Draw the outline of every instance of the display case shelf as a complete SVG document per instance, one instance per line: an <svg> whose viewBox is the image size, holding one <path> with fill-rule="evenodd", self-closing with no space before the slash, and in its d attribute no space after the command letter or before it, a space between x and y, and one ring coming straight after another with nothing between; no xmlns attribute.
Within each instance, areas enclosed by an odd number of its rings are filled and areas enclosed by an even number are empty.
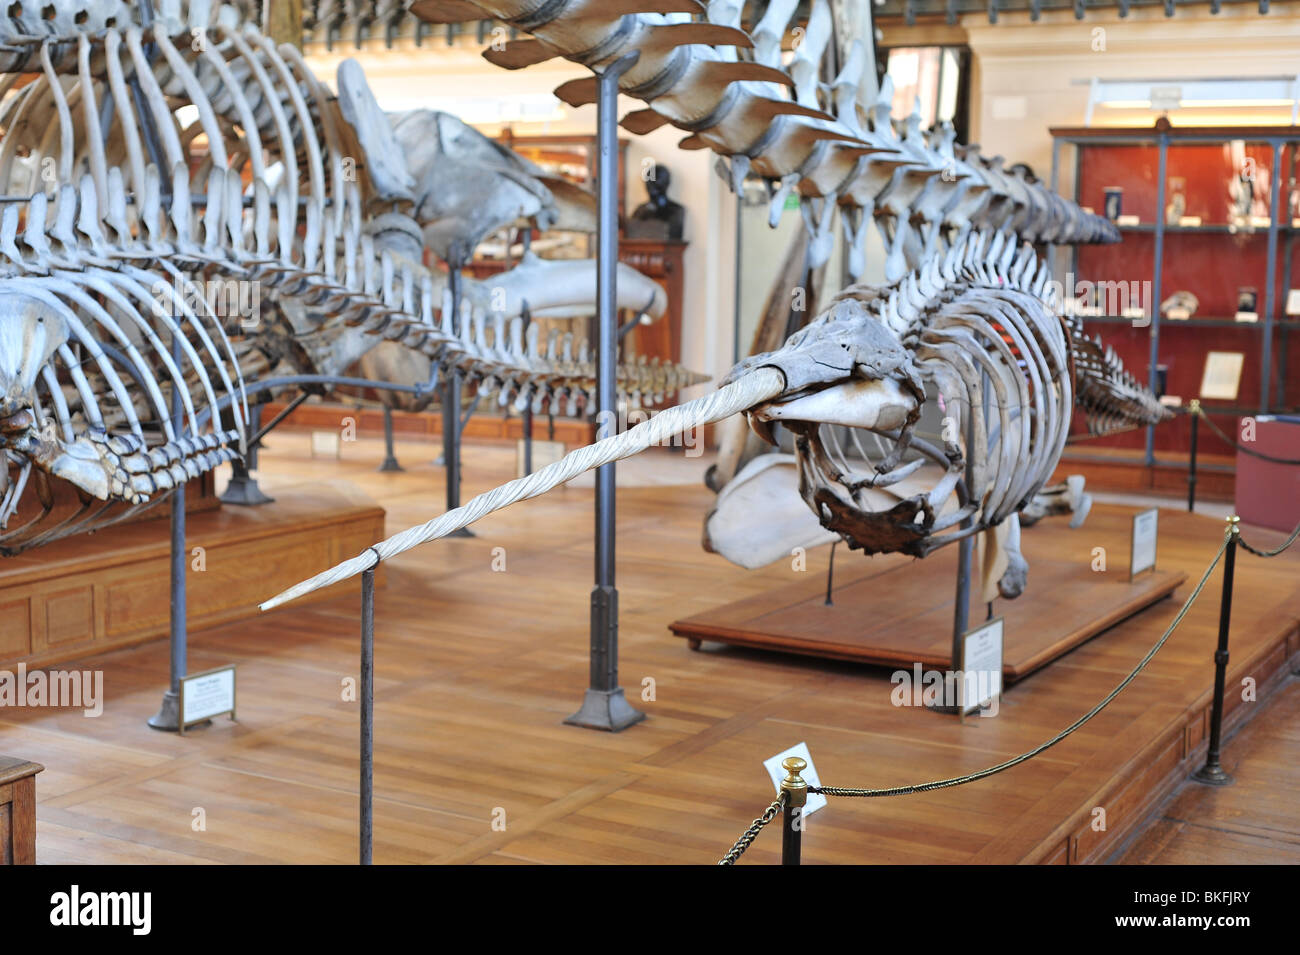
<svg viewBox="0 0 1300 955"><path fill-rule="evenodd" d="M1080 316L1086 327L1094 326L1132 372L1154 387L1163 377L1169 393L1187 401L1198 396L1209 351L1239 352L1245 357L1237 397L1226 406L1211 408L1216 415L1277 413L1300 405L1300 375L1294 374L1295 333L1300 323L1285 313L1287 293L1296 277L1300 207L1296 171L1300 126L1174 128L1164 118L1151 129L1055 128L1053 134L1052 187L1085 207L1136 220L1118 227L1124 241L1111 246L1047 247L1055 275L1070 291L1095 287L1093 303L1106 310L1103 314ZM1175 424L1100 440L1105 447L1141 449L1149 466L1158 452L1186 452L1189 429ZM1194 294L1200 314L1187 319L1169 319L1158 306L1177 290ZM1151 317L1144 326L1121 314L1135 295ZM1229 453L1231 449L1216 438L1204 438L1207 453ZM1232 316L1236 310L1257 312L1258 322L1237 322ZM1128 299L1104 298L1102 288L1130 295ZM1198 225L1176 224L1187 216L1201 219ZM1243 297L1255 307L1238 307Z"/></svg>

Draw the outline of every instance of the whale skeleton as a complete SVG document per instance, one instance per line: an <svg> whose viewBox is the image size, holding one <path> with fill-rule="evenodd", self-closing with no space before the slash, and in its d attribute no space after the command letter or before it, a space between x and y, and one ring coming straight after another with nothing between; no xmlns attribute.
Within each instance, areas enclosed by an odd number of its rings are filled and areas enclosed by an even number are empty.
<svg viewBox="0 0 1300 955"><path fill-rule="evenodd" d="M526 331L517 307L493 302L497 286L515 288L515 299L561 308L580 304L584 292L551 293L546 284L583 266L526 261L515 274L464 296L458 328L440 275L421 265L424 223L413 216L421 185L401 161L388 118L379 112L354 63L340 68L341 100L329 94L290 45L275 46L230 5L165 2L152 24L142 24L136 4L55 1L38 11L15 4L0 33L0 181L5 191L0 231L0 553L9 554L121 520L165 500L175 487L245 453L249 435L245 380L288 357L302 369L338 375L378 342L398 342L504 404L573 413L592 405L597 371L586 342L567 334L540 341L536 325ZM621 395L649 405L703 379L675 364L641 360L618 367ZM236 305L267 298L266 308L232 315L224 292L232 288Z"/></svg>

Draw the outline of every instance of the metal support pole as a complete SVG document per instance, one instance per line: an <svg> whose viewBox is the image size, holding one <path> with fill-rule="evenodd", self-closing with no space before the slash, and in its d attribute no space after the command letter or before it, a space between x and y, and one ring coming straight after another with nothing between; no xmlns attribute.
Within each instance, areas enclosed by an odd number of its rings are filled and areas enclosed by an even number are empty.
<svg viewBox="0 0 1300 955"><path fill-rule="evenodd" d="M159 711L148 720L148 725L159 730L178 731L180 711L179 702L180 682L187 672L187 630L186 575L187 571L185 483L181 481L173 491L170 500L170 563L169 568L170 672L169 688L164 693ZM179 383L173 382L171 400L172 427L179 438L185 429ZM183 358L178 334L172 334L172 359L179 366Z"/></svg>
<svg viewBox="0 0 1300 955"><path fill-rule="evenodd" d="M460 456L460 441L461 423L460 402L462 385L460 372L454 368L448 368L445 373L442 422L443 432L443 462L446 480L446 510L450 511L460 506L461 461ZM452 312L451 325L455 334L460 335L461 275L459 261L448 262L449 271L448 276ZM467 526L452 532L446 536L467 538L475 536Z"/></svg>
<svg viewBox="0 0 1300 955"><path fill-rule="evenodd" d="M1220 765L1222 724L1227 663L1229 659L1229 635L1236 548L1239 536L1239 517L1234 515L1227 518L1227 530L1228 540L1225 554L1217 651L1215 655L1215 683L1211 717L1210 736L1206 764L1193 775L1192 779L1204 784L1218 786L1231 785L1234 779Z"/></svg>
<svg viewBox="0 0 1300 955"><path fill-rule="evenodd" d="M829 556L827 576L826 594L824 606L833 606L833 582L834 560L835 552L838 542L838 538L832 542Z"/></svg>
<svg viewBox="0 0 1300 955"><path fill-rule="evenodd" d="M618 259L618 177L617 104L619 78L639 59L638 50L621 56L598 75L597 268L597 412L598 438L616 434L617 309L615 284ZM595 587L591 596L590 641L590 683L580 710L566 719L566 723L617 732L645 718L645 714L631 707L618 683L617 635L618 621L618 595L615 583L615 467L612 463L601 466L596 473L595 544Z"/></svg>
<svg viewBox="0 0 1300 955"><path fill-rule="evenodd" d="M521 415L523 451L523 470L525 476L531 474L533 469L533 419L532 404L530 400L525 406ZM522 307L523 332L525 339L532 319L530 308L525 300Z"/></svg>
<svg viewBox="0 0 1300 955"><path fill-rule="evenodd" d="M782 761L782 767L788 772L781 784L781 790L786 796L783 809L782 846L782 865L789 866L801 865L801 840L803 828L803 809L806 804L808 792L807 782L800 775L807 765L802 758L791 756Z"/></svg>
<svg viewBox="0 0 1300 955"><path fill-rule="evenodd" d="M245 460L236 459L231 462L232 470L230 480L220 498L223 503L242 506L256 506L273 502L274 498L270 497L261 490L253 473L257 469L260 441L250 439L262 432L261 423L263 407L260 403L249 408L249 427L250 441ZM277 415L277 420L272 422L273 425L281 419ZM305 398L307 393L303 393L301 397Z"/></svg>
<svg viewBox="0 0 1300 955"><path fill-rule="evenodd" d="M362 572L361 609L360 689L360 744L359 817L360 865L372 864L373 837L373 659L374 637L374 568Z"/></svg>
<svg viewBox="0 0 1300 955"><path fill-rule="evenodd" d="M400 472L405 470L396 459L394 449L392 410L389 406L385 405L383 409L385 449L385 458L377 470L381 472Z"/></svg>
<svg viewBox="0 0 1300 955"><path fill-rule="evenodd" d="M1189 412L1191 416L1190 432L1188 486L1188 512L1194 512L1196 491L1197 473L1198 439L1200 408L1199 399L1192 399L1189 403Z"/></svg>

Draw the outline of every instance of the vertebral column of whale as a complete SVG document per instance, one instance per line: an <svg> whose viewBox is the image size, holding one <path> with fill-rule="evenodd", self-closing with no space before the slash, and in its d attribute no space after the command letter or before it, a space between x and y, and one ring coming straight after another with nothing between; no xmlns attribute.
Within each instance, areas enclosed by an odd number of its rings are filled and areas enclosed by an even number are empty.
<svg viewBox="0 0 1300 955"><path fill-rule="evenodd" d="M639 61L620 78L621 92L648 102L648 108L625 116L624 125L640 134L668 122L691 134L681 142L684 148L709 148L730 159L733 185L750 170L781 185L772 199L772 219L777 218L791 189L805 200L800 207L812 237L810 266L827 260L832 249L831 213L837 204L844 209L850 247L849 265L855 278L863 264L865 222L875 219L889 241L886 276L892 280L917 267L949 237L957 241L972 228L1005 229L1028 241L1066 243L1118 240L1113 225L1016 173L1002 172L999 160L984 160L975 148L956 149L949 129L925 136L915 115L901 137L888 119L892 91L887 78L877 97L874 69L860 44L854 44L823 102L818 79L831 34L831 15L826 0L814 0L805 32L788 69L781 67L781 38L798 5L792 0L770 3L752 37L739 28L740 4L711 2L706 23L688 19L702 8L692 0L652 3L655 12L637 12L638 4L603 0L470 0L477 9L531 34L532 38L485 51L484 57L506 68L521 68L559 55L599 71L625 53L638 51ZM410 5L414 14L437 22L464 19L467 2L456 2L442 15L435 0ZM594 78L566 83L556 93L573 106L594 101ZM737 51L751 48L753 59L741 60Z"/></svg>

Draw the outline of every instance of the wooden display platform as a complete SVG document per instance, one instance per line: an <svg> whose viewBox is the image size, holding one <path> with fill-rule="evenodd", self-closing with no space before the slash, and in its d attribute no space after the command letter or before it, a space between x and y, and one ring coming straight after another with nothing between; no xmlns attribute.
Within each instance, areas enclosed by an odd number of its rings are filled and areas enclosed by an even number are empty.
<svg viewBox="0 0 1300 955"><path fill-rule="evenodd" d="M808 573L797 583L673 622L669 629L698 649L702 640L899 668L951 668L957 549L951 545L920 562L874 559L841 549L835 575L832 606L826 606L825 573ZM1019 599L995 601L994 613L1005 618L1003 679L1015 682L1132 615L1171 595L1187 578L1184 572L1159 570L1128 580L1127 519L1116 509L1092 514L1083 528L1071 530L1064 519L1048 519L1022 533L1023 552L1030 565L1028 589ZM1108 571L1092 571L1092 547L1106 547ZM973 626L986 618L986 608L973 598L969 618Z"/></svg>
<svg viewBox="0 0 1300 955"><path fill-rule="evenodd" d="M0 561L0 669L17 665L44 666L159 637L169 632L169 521L164 519L133 523L59 541ZM276 502L254 508L233 506L187 514L187 545L190 554L187 595L189 630L256 616L259 601L366 548L383 537L385 511L346 481L275 489ZM360 587L355 581L337 586L339 594Z"/></svg>

